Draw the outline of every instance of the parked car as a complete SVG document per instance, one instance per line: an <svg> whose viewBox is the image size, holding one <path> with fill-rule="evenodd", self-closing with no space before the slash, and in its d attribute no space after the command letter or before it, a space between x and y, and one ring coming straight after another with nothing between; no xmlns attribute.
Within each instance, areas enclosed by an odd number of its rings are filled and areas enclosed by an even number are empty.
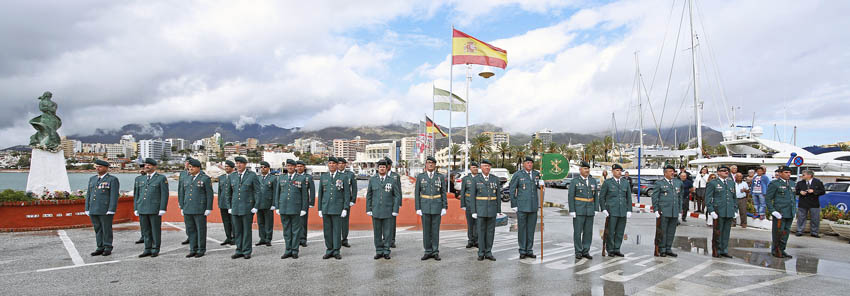
<svg viewBox="0 0 850 296"><path fill-rule="evenodd" d="M826 191L829 192L850 192L850 182L840 182L826 183L824 186Z"/></svg>
<svg viewBox="0 0 850 296"><path fill-rule="evenodd" d="M504 187L507 183L510 175L508 170L503 168L491 168L490 173L492 175L498 177L500 181L500 185ZM470 173L469 169L462 172L458 171L453 173L453 186L454 192L459 192L461 188L462 178ZM479 175L481 172L479 169Z"/></svg>
<svg viewBox="0 0 850 296"><path fill-rule="evenodd" d="M641 196L651 196L654 184L658 179L640 178L640 190L638 190L638 179L633 177L632 189L632 193L637 194L639 191Z"/></svg>

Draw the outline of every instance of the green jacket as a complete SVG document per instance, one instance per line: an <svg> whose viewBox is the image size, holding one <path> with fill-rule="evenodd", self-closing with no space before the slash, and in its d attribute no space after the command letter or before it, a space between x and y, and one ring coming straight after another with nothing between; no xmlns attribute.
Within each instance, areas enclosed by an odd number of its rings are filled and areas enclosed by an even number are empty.
<svg viewBox="0 0 850 296"><path fill-rule="evenodd" d="M617 217L626 217L628 212L632 212L632 201L630 184L626 178L621 177L619 183L613 178L606 179L601 187L599 195L601 209L607 210L610 216Z"/></svg>
<svg viewBox="0 0 850 296"><path fill-rule="evenodd" d="M793 219L797 208L794 190L795 190L795 185L790 180L786 181L779 178L779 179L772 180L768 186L767 193L765 197L768 215L775 211L781 214L783 219Z"/></svg>
<svg viewBox="0 0 850 296"><path fill-rule="evenodd" d="M349 191L349 186L346 186L347 178L346 174L337 172L332 176L329 172L324 172L320 178L320 185L318 195L319 210L325 215L340 215L343 210L349 210L349 200L351 195Z"/></svg>
<svg viewBox="0 0 850 296"><path fill-rule="evenodd" d="M284 174L277 177L278 182L274 191L274 199L273 206L278 209L281 215L299 215L301 211L307 211L309 206L309 197L310 187L304 174Z"/></svg>
<svg viewBox="0 0 850 296"><path fill-rule="evenodd" d="M682 182L678 179L674 178L671 185L665 178L663 178L655 182L652 193L651 199L653 207L655 211L660 211L661 215L668 218L675 217L677 218L682 211L682 199L680 194Z"/></svg>
<svg viewBox="0 0 850 296"><path fill-rule="evenodd" d="M446 180L443 175L435 171L430 179L427 172L420 173L417 177L415 187L415 210L421 210L423 214L440 214L442 209L447 209L446 184Z"/></svg>
<svg viewBox="0 0 850 296"><path fill-rule="evenodd" d="M481 174L474 175L468 174L462 178L461 185L461 189L458 194L459 194L461 206L463 208L467 208L471 206L475 201L474 197L471 196L474 187L475 177ZM471 209L467 209L467 210L471 211Z"/></svg>
<svg viewBox="0 0 850 296"><path fill-rule="evenodd" d="M267 176L258 175L261 184L260 197L255 204L255 208L260 209L266 210L270 209L273 204L273 201L275 193L275 187L278 183L278 176L269 173Z"/></svg>
<svg viewBox="0 0 850 296"><path fill-rule="evenodd" d="M577 216L594 216L599 207L598 193L599 191L598 181L591 176L588 176L586 184L581 176L576 176L571 181L568 192L568 204L570 212L575 212Z"/></svg>
<svg viewBox="0 0 850 296"><path fill-rule="evenodd" d="M498 213L501 213L501 205L500 194L501 190L499 178L495 175L491 175L485 180L484 174L478 174L474 179L472 189L470 195L474 201L469 204L471 211L479 217L496 217Z"/></svg>
<svg viewBox="0 0 850 296"><path fill-rule="evenodd" d="M261 187L260 178L252 171L246 169L240 181L240 175L238 171L234 171L228 178L231 185L231 195L227 207L232 210L232 215L246 215L251 214L251 209L255 208L256 201L260 199Z"/></svg>
<svg viewBox="0 0 850 296"><path fill-rule="evenodd" d="M372 218L383 219L391 218L393 213L398 213L400 205L401 188L397 186L395 179L387 175L383 180L376 174L370 178L366 193L366 212L372 212Z"/></svg>
<svg viewBox="0 0 850 296"><path fill-rule="evenodd" d="M352 171L347 171L344 171L348 178L347 185L349 188L350 195L349 200L350 203L356 203L357 199L357 182L355 173Z"/></svg>
<svg viewBox="0 0 850 296"><path fill-rule="evenodd" d="M193 179L191 175L187 175L186 179L181 179L182 186L182 200L179 200L180 206L185 215L202 215L207 210L212 210L213 200L213 195L212 182L209 176L202 172L199 172L197 176Z"/></svg>
<svg viewBox="0 0 850 296"><path fill-rule="evenodd" d="M716 212L719 218L732 218L738 211L737 201L735 191L735 182L731 178L727 179L725 185L721 179L717 178L707 183L706 187L705 196L706 205L708 213Z"/></svg>
<svg viewBox="0 0 850 296"><path fill-rule="evenodd" d="M316 188L314 180L312 175L305 172L306 173L300 174L300 175L304 176L306 184L308 184L309 206L310 207L315 206L316 190Z"/></svg>
<svg viewBox="0 0 850 296"><path fill-rule="evenodd" d="M120 185L118 178L106 173L99 181L97 175L93 176L89 179L86 195L85 210L90 212L90 215L106 215L107 212L115 212L117 207L118 202Z"/></svg>
<svg viewBox="0 0 850 296"><path fill-rule="evenodd" d="M394 179L396 183L396 186L399 186L397 187L402 188L401 186L400 175L394 172L390 171L389 173L388 171L388 176ZM401 195L398 196L399 200L399 205L402 206L403 204L403 196Z"/></svg>
<svg viewBox="0 0 850 296"><path fill-rule="evenodd" d="M218 207L222 209L228 209L229 207L228 205L230 197L230 192L231 188L229 180L229 175L225 174L220 176L219 175L218 184Z"/></svg>
<svg viewBox="0 0 850 296"><path fill-rule="evenodd" d="M517 208L517 212L536 212L539 208L539 189L541 178L539 171L533 170L529 173L523 169L514 173L509 184L509 192L512 208Z"/></svg>
<svg viewBox="0 0 850 296"><path fill-rule="evenodd" d="M148 175L141 175L135 178L134 189L134 210L141 214L151 215L158 214L160 210L166 211L169 197L169 188L166 176L156 172L148 180Z"/></svg>

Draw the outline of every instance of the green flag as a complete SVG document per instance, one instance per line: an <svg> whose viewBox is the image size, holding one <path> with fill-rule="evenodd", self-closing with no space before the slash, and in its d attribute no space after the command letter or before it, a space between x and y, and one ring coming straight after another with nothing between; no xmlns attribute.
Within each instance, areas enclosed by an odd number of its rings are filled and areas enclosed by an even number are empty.
<svg viewBox="0 0 850 296"><path fill-rule="evenodd" d="M564 178L567 176L569 169L569 163L566 158L562 155L557 153L550 153L542 155L542 180L559 180Z"/></svg>
<svg viewBox="0 0 850 296"><path fill-rule="evenodd" d="M450 103L450 92L445 90L434 87L433 89L434 103L434 110L450 110L450 106L454 112L466 112L466 102L455 94L451 94L454 99Z"/></svg>

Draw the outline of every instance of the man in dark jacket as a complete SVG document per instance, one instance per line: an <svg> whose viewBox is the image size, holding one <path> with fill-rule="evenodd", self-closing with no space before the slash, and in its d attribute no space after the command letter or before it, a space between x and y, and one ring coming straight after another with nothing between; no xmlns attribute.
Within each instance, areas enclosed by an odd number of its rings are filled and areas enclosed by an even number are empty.
<svg viewBox="0 0 850 296"><path fill-rule="evenodd" d="M693 180L689 179L689 175L686 171L685 173L684 168L680 172L679 177L682 182L681 188L682 208L682 216L681 221L686 222L687 213L689 209L689 203L690 199L689 198L690 194L693 190Z"/></svg>
<svg viewBox="0 0 850 296"><path fill-rule="evenodd" d="M808 212L811 223L811 236L815 237L819 237L820 208L819 197L825 194L825 189L823 183L818 179L814 178L814 173L810 170L803 171L802 180L797 182L795 190L799 200L797 214L797 230L796 235L801 237Z"/></svg>

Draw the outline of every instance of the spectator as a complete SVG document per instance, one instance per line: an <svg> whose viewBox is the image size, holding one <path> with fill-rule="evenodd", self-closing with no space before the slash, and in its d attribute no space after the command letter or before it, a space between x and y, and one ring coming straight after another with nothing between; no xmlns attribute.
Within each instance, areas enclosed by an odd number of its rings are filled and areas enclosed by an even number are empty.
<svg viewBox="0 0 850 296"><path fill-rule="evenodd" d="M742 173L738 173L734 176L735 180L735 187L736 199L739 213L740 223L742 228L746 228L747 224L747 215L748 201L747 197L750 190L748 184L744 181L744 177ZM733 220L733 226L735 226L735 222Z"/></svg>
<svg viewBox="0 0 850 296"><path fill-rule="evenodd" d="M728 168L730 168L730 172L729 175L731 176L735 176L738 172L738 167L736 165L732 165Z"/></svg>
<svg viewBox="0 0 850 296"><path fill-rule="evenodd" d="M604 183L604 181L608 178L608 174L607 170L603 170L602 173L602 177L600 181L600 184Z"/></svg>
<svg viewBox="0 0 850 296"><path fill-rule="evenodd" d="M710 215L705 215L706 217L706 225L708 226L712 226L713 224L713 220ZM711 181L717 178L717 175L713 173L709 174L707 179L706 184ZM703 198L702 202L704 203L704 192L703 194ZM706 170L707 172L707 167Z"/></svg>
<svg viewBox="0 0 850 296"><path fill-rule="evenodd" d="M765 220L765 195L767 192L767 187L770 182L769 178L765 174L765 167L758 167L756 170L756 176L752 179L751 192L753 197L753 201L756 212L755 216L761 220Z"/></svg>
<svg viewBox="0 0 850 296"><path fill-rule="evenodd" d="M693 181L688 178L688 174L685 172L680 172L679 177L682 182L681 188L682 208L682 222L686 222L686 218L689 208L689 198L691 194L694 190L693 185Z"/></svg>
<svg viewBox="0 0 850 296"><path fill-rule="evenodd" d="M803 227L807 217L807 212L810 216L811 234L812 237L819 237L818 233L820 221L820 211L819 196L825 194L825 189L823 183L818 179L814 178L814 172L810 170L804 170L801 181L797 182L795 190L798 196L797 229L796 236L802 236Z"/></svg>
<svg viewBox="0 0 850 296"><path fill-rule="evenodd" d="M704 202L706 186L708 181L709 173L707 167L703 167L700 171L699 175L696 177L694 186L696 195L696 205L695 212L704 213Z"/></svg>

